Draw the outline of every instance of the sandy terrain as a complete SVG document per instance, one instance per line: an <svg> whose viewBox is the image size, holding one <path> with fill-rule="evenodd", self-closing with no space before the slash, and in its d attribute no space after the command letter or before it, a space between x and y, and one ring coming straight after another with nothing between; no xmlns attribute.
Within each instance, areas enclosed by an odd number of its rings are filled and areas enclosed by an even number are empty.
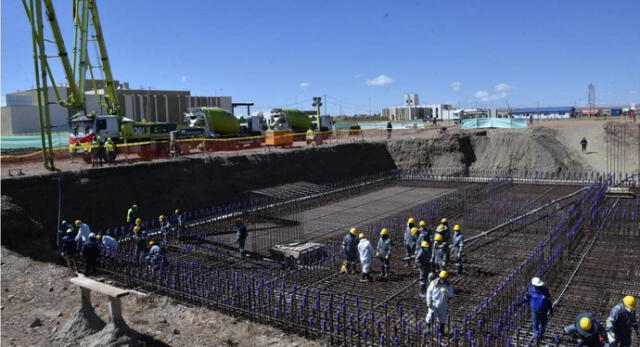
<svg viewBox="0 0 640 347"><path fill-rule="evenodd" d="M56 334L77 308L79 304L77 290L67 280L75 274L68 268L53 264L38 262L18 255L2 247L2 284L1 307L2 329L1 338L2 346L54 346L67 345L68 341L56 340ZM195 307L189 307L162 296L152 295L144 296L132 294L123 300L124 317L129 326L139 333L145 335L147 346L315 346L325 345L320 341L311 341L298 336L288 334L279 329L235 318L216 311ZM105 321L109 317L107 301L105 296L93 295L92 302L98 315ZM83 344L79 341L70 346L79 346Z"/></svg>

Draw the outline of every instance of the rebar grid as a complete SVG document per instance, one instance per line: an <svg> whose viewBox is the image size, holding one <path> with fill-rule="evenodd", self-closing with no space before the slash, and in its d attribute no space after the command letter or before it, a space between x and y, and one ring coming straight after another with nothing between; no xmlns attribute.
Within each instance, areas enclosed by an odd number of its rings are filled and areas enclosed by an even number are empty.
<svg viewBox="0 0 640 347"><path fill-rule="evenodd" d="M305 184L294 187L305 192L281 195L275 200L270 196L267 204L240 204L202 218L183 231L171 231L162 241L167 255L161 264L150 264L136 255L133 248L124 240L116 260L103 260L102 269L111 277L125 285L165 294L185 302L219 309L285 328L310 337L326 337L329 344L404 345L430 345L440 342L456 345L505 345L521 333L525 310L511 307L532 275L552 273L581 250L591 225L603 216L598 208L604 201L605 186L580 187L563 185L515 184L513 177L497 178L481 183L435 180L428 174L412 176L408 179L386 174L375 179L365 180L334 186L326 192ZM358 282L356 277L337 273L342 257L339 242L350 219L327 221L326 228L338 228L342 233L319 238L304 232L304 216L315 208L347 199L356 199L394 184L411 189L434 186L441 190L432 199L357 226L369 235L376 233L383 227L390 229L395 249L391 257L392 275L389 281L372 284ZM465 252L465 274L450 277L457 292L450 304L451 318L444 331L424 323L426 305L418 298L417 275L414 269L402 267L402 252L398 251L406 218L411 216L432 224L444 216L461 225L467 238L482 234ZM285 241L303 238L321 240L326 247L307 262L277 261L260 256L274 240L269 233L294 227L295 232L284 232L274 241ZM231 221L240 215L255 230L254 258L240 259L232 242ZM613 211L623 220L637 223L639 206L620 205ZM455 192L441 189L458 186ZM562 272L549 280L562 278Z"/></svg>

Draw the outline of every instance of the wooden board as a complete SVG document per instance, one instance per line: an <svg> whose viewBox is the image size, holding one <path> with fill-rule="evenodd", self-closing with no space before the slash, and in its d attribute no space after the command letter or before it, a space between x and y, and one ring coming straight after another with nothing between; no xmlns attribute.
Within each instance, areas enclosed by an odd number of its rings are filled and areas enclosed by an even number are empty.
<svg viewBox="0 0 640 347"><path fill-rule="evenodd" d="M91 290L110 297L119 298L128 295L129 291L125 290L103 283L96 281L86 277L75 277L70 279L71 283L77 286Z"/></svg>

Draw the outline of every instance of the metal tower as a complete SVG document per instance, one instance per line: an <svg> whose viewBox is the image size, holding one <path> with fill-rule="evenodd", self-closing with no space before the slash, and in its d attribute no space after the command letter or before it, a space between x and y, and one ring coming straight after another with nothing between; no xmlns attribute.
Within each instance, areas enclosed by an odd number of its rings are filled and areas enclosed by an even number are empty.
<svg viewBox="0 0 640 347"><path fill-rule="evenodd" d="M588 87L588 104L590 111L590 116L591 114L592 116L595 111L596 104L595 99L595 87L591 82Z"/></svg>

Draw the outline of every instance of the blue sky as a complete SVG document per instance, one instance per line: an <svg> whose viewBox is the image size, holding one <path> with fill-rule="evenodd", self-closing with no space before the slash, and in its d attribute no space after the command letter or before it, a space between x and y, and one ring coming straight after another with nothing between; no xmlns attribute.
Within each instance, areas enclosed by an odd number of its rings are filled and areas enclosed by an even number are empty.
<svg viewBox="0 0 640 347"><path fill-rule="evenodd" d="M551 0L545 1L456 1L452 0L434 1L306 1L236 0L194 1L98 0L99 7L115 78L130 83L131 87L192 90L192 95L231 95L237 102L254 101L258 110L281 106L309 107L313 96L328 95L328 112L335 114L342 108L345 113L376 112L380 107L401 104L405 92L419 92L422 103L450 103L464 106L544 106L586 104L587 84L595 83L598 103L617 104L640 102L640 1ZM29 27L20 0L2 0L2 93L31 88L35 84ZM57 0L58 19L62 23L68 49L72 39L70 1ZM63 73L56 71L57 81L63 81Z"/></svg>

